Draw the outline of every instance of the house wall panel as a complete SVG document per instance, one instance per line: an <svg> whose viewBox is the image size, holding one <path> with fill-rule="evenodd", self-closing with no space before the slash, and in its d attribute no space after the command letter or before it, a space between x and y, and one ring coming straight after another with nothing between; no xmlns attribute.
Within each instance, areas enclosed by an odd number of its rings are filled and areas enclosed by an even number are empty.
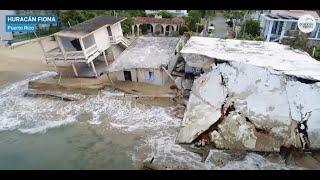
<svg viewBox="0 0 320 180"><path fill-rule="evenodd" d="M107 28L101 28L100 30L95 32L94 35L95 41L99 50L102 51L103 51L109 48L110 46L110 40L108 34Z"/></svg>

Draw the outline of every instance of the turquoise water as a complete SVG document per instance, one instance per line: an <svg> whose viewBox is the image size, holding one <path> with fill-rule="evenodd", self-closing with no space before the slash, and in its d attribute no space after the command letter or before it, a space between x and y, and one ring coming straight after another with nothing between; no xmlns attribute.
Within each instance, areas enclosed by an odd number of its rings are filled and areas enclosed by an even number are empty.
<svg viewBox="0 0 320 180"><path fill-rule="evenodd" d="M180 126L181 120L170 115L174 107L162 107L140 104L134 101L126 101L112 98L116 95L120 95L123 93L105 89L97 96L89 96L82 100L72 102L43 98L24 97L23 95L27 88L28 81L39 78L54 76L54 72L41 72L26 75L21 80L9 81L4 85L0 86L0 169L130 169L140 169L143 161L149 160L154 156L154 163L165 166L171 169L283 169L290 168L283 164L277 164L269 162L259 155L251 152L241 161L231 161L223 167L216 167L209 158L202 164L200 155L187 151L174 141Z"/></svg>

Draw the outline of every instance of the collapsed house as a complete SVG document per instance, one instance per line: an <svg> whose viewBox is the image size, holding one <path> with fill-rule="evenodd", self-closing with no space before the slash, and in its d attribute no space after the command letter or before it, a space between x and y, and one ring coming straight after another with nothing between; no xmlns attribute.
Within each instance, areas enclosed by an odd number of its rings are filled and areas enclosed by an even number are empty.
<svg viewBox="0 0 320 180"><path fill-rule="evenodd" d="M179 42L179 38L173 37L139 37L133 41L131 45L116 58L115 62L108 67L108 72L112 72L116 73L117 80L122 81L126 81L141 82L148 83L156 85L164 85L168 79L177 61L178 55L177 50L177 46Z"/></svg>
<svg viewBox="0 0 320 180"><path fill-rule="evenodd" d="M240 150L265 151L279 151L283 147L293 147L303 149L320 149L320 63L304 52L292 49L287 46L272 42L251 41L196 37L191 37L181 52L187 64L194 67L213 69L195 80L180 130L176 139L176 143L191 143L199 141L203 144L212 144L217 148Z"/></svg>
<svg viewBox="0 0 320 180"><path fill-rule="evenodd" d="M81 76L81 69L78 73L77 68L77 65L80 70L82 64L83 65L88 64L92 69L91 74L86 74L83 76L93 76L97 77L105 70L106 66L110 65L114 60L123 50L129 46L130 42L124 37L120 23L126 19L123 17L103 16L99 16L53 34L54 42L48 43L47 44L41 40L39 41L45 56L47 63L56 66L57 63L64 62L71 64L76 76ZM94 60L101 60L105 62L105 66L99 66L97 70Z"/></svg>

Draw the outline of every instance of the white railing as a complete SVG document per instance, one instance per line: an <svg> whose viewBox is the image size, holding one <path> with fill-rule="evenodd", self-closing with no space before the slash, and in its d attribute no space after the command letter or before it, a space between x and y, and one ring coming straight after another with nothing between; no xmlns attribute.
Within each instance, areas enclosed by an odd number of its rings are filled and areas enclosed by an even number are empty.
<svg viewBox="0 0 320 180"><path fill-rule="evenodd" d="M98 50L97 45L95 44L85 50L87 56L89 56Z"/></svg>
<svg viewBox="0 0 320 180"><path fill-rule="evenodd" d="M45 56L47 60L69 60L80 59L84 59L85 57L83 51L67 51L67 53L66 51L64 55L62 52L55 52L45 53Z"/></svg>
<svg viewBox="0 0 320 180"><path fill-rule="evenodd" d="M83 51L69 51L65 52L65 53L67 61L69 59L73 59L84 58L85 56Z"/></svg>

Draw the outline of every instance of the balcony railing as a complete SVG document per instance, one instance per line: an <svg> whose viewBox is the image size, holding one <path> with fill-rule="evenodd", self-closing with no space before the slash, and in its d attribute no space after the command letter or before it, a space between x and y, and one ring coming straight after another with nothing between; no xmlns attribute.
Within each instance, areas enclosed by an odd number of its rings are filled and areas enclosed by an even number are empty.
<svg viewBox="0 0 320 180"><path fill-rule="evenodd" d="M85 50L87 56L89 56L97 51L98 51L97 45L95 44Z"/></svg>

